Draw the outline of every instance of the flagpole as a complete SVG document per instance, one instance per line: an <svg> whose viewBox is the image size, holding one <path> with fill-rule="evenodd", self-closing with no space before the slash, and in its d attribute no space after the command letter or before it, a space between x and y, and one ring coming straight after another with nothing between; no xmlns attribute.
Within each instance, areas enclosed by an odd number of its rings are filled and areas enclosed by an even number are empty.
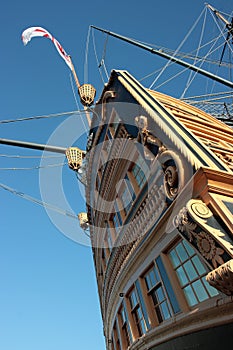
<svg viewBox="0 0 233 350"><path fill-rule="evenodd" d="M74 78L78 91L78 93L81 86L75 70L71 57L72 56L69 56L70 60L71 68ZM91 120L90 115L88 111L86 106L84 106L84 109L86 113L87 123L88 121L88 123L89 128L91 124Z"/></svg>
<svg viewBox="0 0 233 350"><path fill-rule="evenodd" d="M59 53L71 70L73 74L75 82L77 87L81 102L84 106L85 112L86 112L86 116L89 128L91 124L91 120L89 112L87 111L87 107L94 103L94 100L96 92L95 88L90 84L86 84L80 85L79 79L78 78L70 55L66 54L65 50L63 49L61 45L48 31L41 27L30 27L25 30L24 30L22 34L22 39L25 46L29 41L30 41L32 37L37 36L47 37L48 38L52 41L56 48Z"/></svg>
<svg viewBox="0 0 233 350"><path fill-rule="evenodd" d="M74 66L72 61L71 56L69 56L70 60L71 68L74 78L77 88L79 89L80 85L81 86L78 79Z"/></svg>

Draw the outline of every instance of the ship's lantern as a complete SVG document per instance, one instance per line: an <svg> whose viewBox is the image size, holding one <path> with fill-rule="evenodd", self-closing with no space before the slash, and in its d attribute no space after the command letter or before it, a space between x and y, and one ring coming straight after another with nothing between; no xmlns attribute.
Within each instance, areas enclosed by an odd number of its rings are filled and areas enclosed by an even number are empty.
<svg viewBox="0 0 233 350"><path fill-rule="evenodd" d="M79 90L79 94L81 102L84 106L91 106L93 104L96 93L96 91L94 87L90 84L84 84L80 86L78 92Z"/></svg>
<svg viewBox="0 0 233 350"><path fill-rule="evenodd" d="M83 230L87 230L89 227L88 219L87 214L87 213L82 212L78 214L78 218L79 220L80 226Z"/></svg>
<svg viewBox="0 0 233 350"><path fill-rule="evenodd" d="M71 147L66 150L66 155L68 162L69 167L73 170L76 171L81 167L85 152L76 147Z"/></svg>

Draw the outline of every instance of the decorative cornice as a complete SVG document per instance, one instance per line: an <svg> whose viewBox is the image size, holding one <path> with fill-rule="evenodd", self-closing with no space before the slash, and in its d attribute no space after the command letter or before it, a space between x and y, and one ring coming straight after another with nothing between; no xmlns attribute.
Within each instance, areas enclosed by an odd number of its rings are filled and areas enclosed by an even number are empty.
<svg viewBox="0 0 233 350"><path fill-rule="evenodd" d="M135 99L147 112L155 122L156 124L165 135L167 139L171 141L181 154L183 154L190 163L194 165L196 169L200 168L202 166L208 166L214 169L229 170L225 163L223 162L203 143L182 123L178 119L174 117L170 110L166 109L162 103L161 103L151 94L126 71L117 71L118 79L121 83Z"/></svg>

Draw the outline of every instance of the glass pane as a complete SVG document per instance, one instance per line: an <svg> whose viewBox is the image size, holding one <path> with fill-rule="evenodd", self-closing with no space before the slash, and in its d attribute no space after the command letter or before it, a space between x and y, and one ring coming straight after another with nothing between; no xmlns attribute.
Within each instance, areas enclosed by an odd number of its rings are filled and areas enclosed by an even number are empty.
<svg viewBox="0 0 233 350"><path fill-rule="evenodd" d="M192 284L194 285L192 285L195 292L200 302L205 300L208 299L208 295L201 281L202 280L197 280L197 281Z"/></svg>
<svg viewBox="0 0 233 350"><path fill-rule="evenodd" d="M182 244L183 243L181 243L177 245L176 250L179 257L181 261L184 261L188 259L188 255Z"/></svg>
<svg viewBox="0 0 233 350"><path fill-rule="evenodd" d="M205 286L208 291L208 292L210 295L212 297L219 294L218 290L210 285L206 280L205 275L202 279L202 283L203 282Z"/></svg>
<svg viewBox="0 0 233 350"><path fill-rule="evenodd" d="M206 273L207 272L205 267L202 263L197 255L195 255L192 259L193 262L195 267L196 267L197 271L198 271L199 275L202 275Z"/></svg>
<svg viewBox="0 0 233 350"><path fill-rule="evenodd" d="M198 277L196 270L195 270L191 261L188 261L183 265L187 275L188 275L189 280L192 281Z"/></svg>
<svg viewBox="0 0 233 350"><path fill-rule="evenodd" d="M135 291L133 291L130 296L130 300L132 309L137 305L137 300L136 296Z"/></svg>
<svg viewBox="0 0 233 350"><path fill-rule="evenodd" d="M166 321L166 319L170 318L170 314L167 303L165 302L164 301L161 305L161 309L163 314L163 317Z"/></svg>
<svg viewBox="0 0 233 350"><path fill-rule="evenodd" d="M153 269L150 274L151 278L152 286L155 286L160 279L159 278L157 270L154 268Z"/></svg>
<svg viewBox="0 0 233 350"><path fill-rule="evenodd" d="M125 312L123 308L121 312L122 320L123 325L126 321Z"/></svg>
<svg viewBox="0 0 233 350"><path fill-rule="evenodd" d="M157 295L159 302L161 302L165 299L163 291L161 287L159 289L158 287L157 294Z"/></svg>
<svg viewBox="0 0 233 350"><path fill-rule="evenodd" d="M177 274L181 284L181 286L183 286L188 283L188 280L183 268L184 267L180 267L176 270L177 272Z"/></svg>
<svg viewBox="0 0 233 350"><path fill-rule="evenodd" d="M180 263L179 259L175 250L172 250L170 253L170 257L173 265L175 268L179 265L180 265Z"/></svg>
<svg viewBox="0 0 233 350"><path fill-rule="evenodd" d="M190 285L185 288L184 289L185 294L189 305L192 306L198 303L198 302L192 289Z"/></svg>
<svg viewBox="0 0 233 350"><path fill-rule="evenodd" d="M148 330L150 327L150 325L147 313L147 309L146 309L143 296L141 290L139 281L137 280L135 283L137 292L138 294L139 302L141 307L142 313L142 317L143 317L146 324Z"/></svg>
<svg viewBox="0 0 233 350"><path fill-rule="evenodd" d="M195 253L194 249L192 247L188 242L184 240L183 243L190 257L191 256L195 254Z"/></svg>
<svg viewBox="0 0 233 350"><path fill-rule="evenodd" d="M140 326L141 328L142 334L145 334L146 333L146 329L145 324L143 318L140 322Z"/></svg>
<svg viewBox="0 0 233 350"><path fill-rule="evenodd" d="M139 320L140 319L143 317L142 312L140 306L137 310Z"/></svg>
<svg viewBox="0 0 233 350"><path fill-rule="evenodd" d="M146 283L147 287L147 288L149 291L152 287L149 275L146 275L145 278Z"/></svg>

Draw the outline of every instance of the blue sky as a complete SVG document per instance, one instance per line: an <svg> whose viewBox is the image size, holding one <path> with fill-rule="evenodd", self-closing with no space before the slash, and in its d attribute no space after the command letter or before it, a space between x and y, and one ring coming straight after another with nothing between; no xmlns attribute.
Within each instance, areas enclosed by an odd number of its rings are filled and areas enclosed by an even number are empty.
<svg viewBox="0 0 233 350"><path fill-rule="evenodd" d="M105 345L91 250L88 239L81 231L77 221L59 214L53 215L42 207L0 188L1 208L0 262L0 349L9 350L45 350L104 349ZM29 26L40 26L45 28L56 37L73 60L80 82L88 82L93 84L97 89L97 98L100 94L103 84L98 72L91 38L88 53L88 67L85 58L86 43L89 25L93 24L145 42L157 44L175 50L196 19L204 8L204 1L164 1L146 0L142 2L129 0L120 0L116 2L96 1L42 1L38 2L10 0L1 5L0 17L1 37L0 62L0 96L1 103L0 120L13 119L69 112L78 109L73 91L69 69L48 39L35 38L24 48L21 39L21 32ZM60 157L46 159L42 166L53 165L53 171L36 169L40 164L41 152L4 146L0 146L0 182L25 194L41 200L44 192L49 193L48 199L54 200L56 190L53 186L55 178L62 182L62 191L57 194L65 197L67 207L60 208L77 213L85 210L83 189L73 173L66 165L61 168L59 164L65 160ZM68 147L70 142L81 148L85 147L86 133L85 118L77 114L73 117L62 117L5 124L1 124L1 137L32 142L47 143L50 138L58 146ZM156 69L156 62L161 61L140 50L109 39L105 61L108 72L112 69L127 69L139 79ZM232 11L231 1L212 0L211 5L227 13ZM98 57L102 57L105 38L102 34L95 33ZM7 170L2 168L35 168L30 170ZM59 207L63 206L63 199L55 203Z"/></svg>

